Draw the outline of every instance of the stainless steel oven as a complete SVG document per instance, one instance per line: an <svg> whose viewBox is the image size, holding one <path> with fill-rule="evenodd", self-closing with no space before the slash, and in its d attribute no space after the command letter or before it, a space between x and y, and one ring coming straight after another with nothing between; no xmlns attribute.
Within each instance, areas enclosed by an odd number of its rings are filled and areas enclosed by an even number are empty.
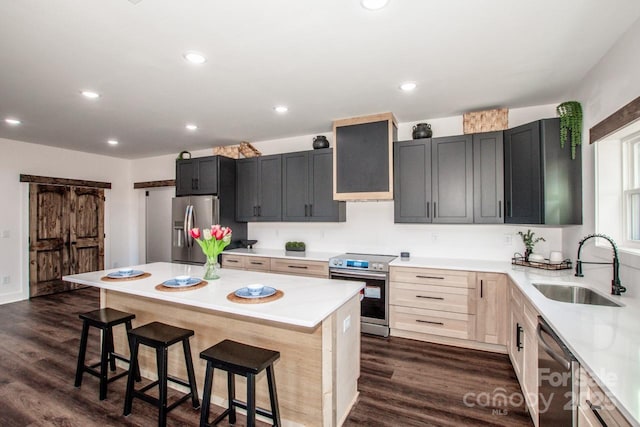
<svg viewBox="0 0 640 427"><path fill-rule="evenodd" d="M387 337L389 333L389 263L396 258L395 256L348 253L329 259L329 271L331 279L349 280L365 282L365 287L361 294L361 331L365 333Z"/></svg>

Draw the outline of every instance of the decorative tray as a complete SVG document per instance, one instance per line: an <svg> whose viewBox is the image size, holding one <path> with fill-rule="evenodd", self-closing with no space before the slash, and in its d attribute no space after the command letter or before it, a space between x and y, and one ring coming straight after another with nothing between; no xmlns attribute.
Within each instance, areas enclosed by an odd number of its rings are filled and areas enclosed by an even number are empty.
<svg viewBox="0 0 640 427"><path fill-rule="evenodd" d="M567 259L559 263L550 263L548 259L542 262L526 261L523 256L513 256L511 264L516 265L530 267L547 270L556 270L573 269L571 259Z"/></svg>

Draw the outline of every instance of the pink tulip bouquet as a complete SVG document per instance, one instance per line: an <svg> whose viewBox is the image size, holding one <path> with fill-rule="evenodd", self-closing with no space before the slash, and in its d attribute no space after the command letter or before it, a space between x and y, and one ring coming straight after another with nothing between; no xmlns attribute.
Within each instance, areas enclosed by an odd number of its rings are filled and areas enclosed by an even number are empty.
<svg viewBox="0 0 640 427"><path fill-rule="evenodd" d="M190 230L191 237L198 243L207 259L205 266L205 274L204 279L216 279L220 277L217 274L217 260L218 256L231 241L232 231L230 227L221 227L218 223L209 229L203 229L202 231L198 228L194 228Z"/></svg>

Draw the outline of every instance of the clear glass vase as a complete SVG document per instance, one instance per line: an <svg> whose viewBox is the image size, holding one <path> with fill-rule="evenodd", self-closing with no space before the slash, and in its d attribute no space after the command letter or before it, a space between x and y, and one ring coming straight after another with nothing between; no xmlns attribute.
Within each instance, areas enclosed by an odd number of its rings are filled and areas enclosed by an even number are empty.
<svg viewBox="0 0 640 427"><path fill-rule="evenodd" d="M217 256L212 257L207 257L207 261L204 265L205 272L203 278L205 280L215 280L220 278L219 273L220 266L217 262Z"/></svg>

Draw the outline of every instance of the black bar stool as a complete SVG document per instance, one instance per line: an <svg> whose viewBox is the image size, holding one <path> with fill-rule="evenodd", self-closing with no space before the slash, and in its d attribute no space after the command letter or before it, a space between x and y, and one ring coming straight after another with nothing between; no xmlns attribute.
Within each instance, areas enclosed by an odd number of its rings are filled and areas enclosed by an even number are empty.
<svg viewBox="0 0 640 427"><path fill-rule="evenodd" d="M75 387L80 387L82 382L83 374L85 372L100 378L100 400L105 400L107 393L107 384L124 376L129 372L128 370L109 378L107 366L109 364L111 372L116 370L116 359L129 363L129 359L121 355L114 352L113 327L125 323L127 332L132 329L131 320L135 318L134 314L129 313L109 308L104 308L85 313L79 315L79 318L83 320L83 326L81 337L75 380ZM88 366L85 365L86 351L89 329L91 326L102 330L101 347L101 355L100 362ZM135 377L139 382L141 376L137 369ZM100 370L93 369L100 365Z"/></svg>
<svg viewBox="0 0 640 427"><path fill-rule="evenodd" d="M199 408L200 404L197 391L189 341L189 337L194 336L194 331L158 322L153 322L128 331L132 367L139 368L138 357L139 344L141 344L154 348L156 352L158 379L138 390L134 390L134 376L129 373L125 399L124 416L129 415L132 409L133 397L139 398L158 407L159 411L158 425L162 427L166 425L167 413L191 397L193 408ZM168 348L172 345L182 341L188 378L188 382L178 378L168 375ZM167 380L189 388L191 391L167 407ZM159 395L158 399L144 393L157 385L159 386Z"/></svg>
<svg viewBox="0 0 640 427"><path fill-rule="evenodd" d="M274 426L281 426L273 367L273 363L280 358L280 353L275 351L265 349L244 344L229 340L225 340L199 353L201 358L207 360L203 397L203 403L201 409L200 427L208 427L216 425L229 414L229 424L234 424L236 420L236 406L247 410L247 427L255 427L256 413L272 419ZM215 368L227 371L228 399L228 408L209 424L210 403L213 380L213 373ZM266 368L271 407L271 411L256 407L255 376ZM235 399L235 379L234 374L241 375L247 378L247 403Z"/></svg>

